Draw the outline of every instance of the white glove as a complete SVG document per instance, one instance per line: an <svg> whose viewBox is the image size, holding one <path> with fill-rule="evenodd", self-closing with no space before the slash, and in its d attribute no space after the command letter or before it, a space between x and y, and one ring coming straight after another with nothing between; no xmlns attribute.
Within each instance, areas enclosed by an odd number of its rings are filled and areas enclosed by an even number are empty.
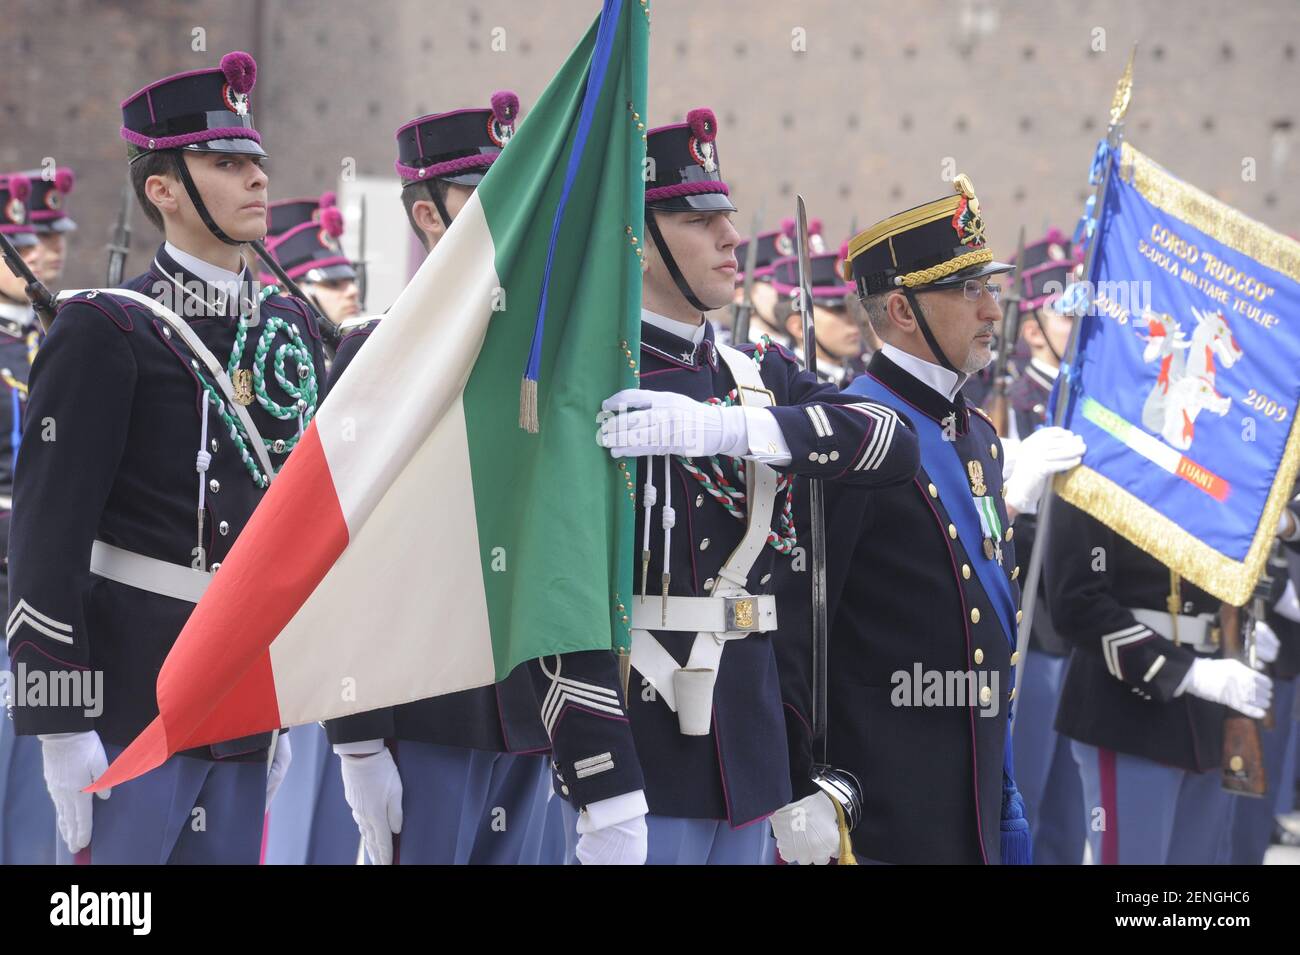
<svg viewBox="0 0 1300 955"><path fill-rule="evenodd" d="M783 807L769 818L781 857L787 862L800 865L825 865L833 858L838 858L840 844L837 818L834 804L827 794L820 791Z"/></svg>
<svg viewBox="0 0 1300 955"><path fill-rule="evenodd" d="M372 864L391 865L393 861L393 834L400 833L403 823L402 800L402 783L395 763L388 749L384 748L368 755L345 755L341 757L345 799L350 806Z"/></svg>
<svg viewBox="0 0 1300 955"><path fill-rule="evenodd" d="M106 771L108 764L104 748L96 731L41 735L45 781L56 811L58 831L71 853L76 853L90 844L92 833L92 795L81 791ZM111 788L94 794L101 799L110 798Z"/></svg>
<svg viewBox="0 0 1300 955"><path fill-rule="evenodd" d="M1272 663L1277 659L1280 649L1280 641L1273 629L1264 620L1260 620L1255 623L1254 632L1255 656L1258 667Z"/></svg>
<svg viewBox="0 0 1300 955"><path fill-rule="evenodd" d="M275 749L268 772L266 792L266 808L269 809L274 797L285 777L292 760L292 754L289 736L283 732L276 736Z"/></svg>
<svg viewBox="0 0 1300 955"><path fill-rule="evenodd" d="M745 409L739 406L725 407L699 402L678 393L633 389L618 392L603 402L597 443L608 449L614 458L674 454L689 457L706 457L719 454L741 457L748 451L747 428Z"/></svg>
<svg viewBox="0 0 1300 955"><path fill-rule="evenodd" d="M644 814L629 820L580 834L576 848L576 856L582 865L645 865L648 852L648 831Z"/></svg>
<svg viewBox="0 0 1300 955"><path fill-rule="evenodd" d="M1006 505L1021 514L1035 514L1046 483L1049 476L1068 470L1079 464L1086 449L1082 438L1067 429L1053 426L1039 429L1021 442L1010 474L1005 477Z"/></svg>
<svg viewBox="0 0 1300 955"><path fill-rule="evenodd" d="M1195 659L1180 690L1197 697L1224 705L1254 719L1262 718L1271 703L1272 695L1272 680L1235 659Z"/></svg>

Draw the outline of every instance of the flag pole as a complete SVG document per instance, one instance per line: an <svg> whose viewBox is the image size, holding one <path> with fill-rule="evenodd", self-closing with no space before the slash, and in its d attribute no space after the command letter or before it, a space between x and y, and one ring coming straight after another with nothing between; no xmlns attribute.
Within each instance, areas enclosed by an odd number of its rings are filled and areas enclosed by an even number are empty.
<svg viewBox="0 0 1300 955"><path fill-rule="evenodd" d="M1111 106L1102 169L1099 175L1094 175L1095 187L1090 210L1085 209L1084 236L1086 251L1083 279L1091 289L1101 220L1115 155L1123 140L1123 122L1131 101L1134 63L1137 46L1135 42L1123 74L1117 83ZM1036 610L1040 577L1049 534L1053 500L1055 496L1053 478L1049 475L1040 503L1034 543L1022 590L1022 617L1018 628L1016 644L1017 659L1014 686L1021 686L1030 635ZM1071 385L1083 318L1093 310L1094 298L1090 291L1087 311L1075 317L1060 368L1052 424L1059 427L1065 419L1071 395ZM1013 710L1011 731L1014 735L1015 722Z"/></svg>

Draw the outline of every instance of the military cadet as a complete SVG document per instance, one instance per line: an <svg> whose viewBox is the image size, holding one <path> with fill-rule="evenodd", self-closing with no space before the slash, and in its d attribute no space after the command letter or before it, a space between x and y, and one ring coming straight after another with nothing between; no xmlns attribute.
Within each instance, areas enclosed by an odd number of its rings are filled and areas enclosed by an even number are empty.
<svg viewBox="0 0 1300 955"><path fill-rule="evenodd" d="M620 392L605 402L599 440L617 458L637 456L639 587L631 602L632 650L628 718L644 777L649 863L761 863L770 856L770 838L763 820L791 799L783 708L771 636L778 624L779 600L769 588L777 562L787 561L796 544L790 507L799 474L873 487L909 480L918 463L914 436L892 411L819 382L785 349L766 340L734 349L720 345L704 313L731 300L738 238L729 216L735 211L720 168L713 111L696 109L682 123L651 130L646 141L654 177L647 181L640 374L641 389ZM610 852L615 856L640 836L635 795L594 801L590 785L620 772L599 750L586 760L557 759L562 792L580 833L603 833L621 819L626 842ZM563 724L552 736L558 755L565 744Z"/></svg>
<svg viewBox="0 0 1300 955"><path fill-rule="evenodd" d="M1232 800L1220 784L1224 717L1229 709L1259 719L1271 703L1272 681L1239 660L1221 658L1216 620L1219 602L1150 555L1071 504L1058 500L1053 507L1044 573L1054 624L1073 646L1057 712L1056 731L1068 737L1083 783L1085 822L1093 862L1104 864L1206 864L1222 861L1222 846L1230 823ZM1259 643L1260 658L1268 663L1277 655L1277 640Z"/></svg>
<svg viewBox="0 0 1300 955"><path fill-rule="evenodd" d="M382 863L535 863L560 859L541 855L547 801L550 793L549 742L528 668L522 666L500 684L368 712L328 722L327 729L342 762L343 786L372 861ZM398 129L396 169L403 182L401 198L414 233L431 253L511 136L519 116L519 101L513 92L497 92L488 108L465 109L419 117ZM382 319L371 317L346 325L331 372L332 383L343 374Z"/></svg>
<svg viewBox="0 0 1300 955"><path fill-rule="evenodd" d="M41 750L39 740L14 734L11 716L14 686L5 685L5 717L0 723L0 864L52 864L57 836L53 807L41 777ZM24 294L24 282L0 265L0 402L4 402L0 415L0 579L4 584L7 598L7 545L12 507L13 477L25 414L30 364L35 356L40 334L34 313ZM56 281L61 270L62 255L51 256L53 242L44 238L34 221L36 210L62 210L62 199L71 188L71 172L63 169L65 190L58 190L53 182L34 181L28 172L0 176L0 228L40 280ZM71 224L72 220L61 214L52 222Z"/></svg>
<svg viewBox="0 0 1300 955"><path fill-rule="evenodd" d="M270 205L269 217L268 248L290 278L295 280L325 318L337 326L361 313L357 277L352 261L343 254L340 239L344 230L344 221L333 192L325 192L318 200L304 199L284 200Z"/></svg>
<svg viewBox="0 0 1300 955"><path fill-rule="evenodd" d="M784 219L781 229L761 233L754 237L742 240L736 247L735 256L741 270L747 266L750 242L757 243L753 280L750 284L750 294L753 306L749 330L750 343L757 344L765 334L771 341L789 349L794 345L784 323L776 318L775 309L780 297L772 284L772 266L778 260L794 254L794 219ZM809 249L818 252L825 250L820 222L814 219L809 222ZM734 303L743 302L746 273L737 271ZM718 330L720 340L727 344L737 345L730 339L730 329L724 337L722 330Z"/></svg>
<svg viewBox="0 0 1300 955"><path fill-rule="evenodd" d="M844 282L839 271L840 257L833 252L810 255L810 277L815 338L818 349L817 376L841 389L865 369L862 359L864 348L862 332L856 321L847 313L847 302L854 294L854 287ZM794 353L800 361L804 362L802 318L795 297L799 288L798 259L791 256L774 263L771 282L780 297L774 311L782 321L790 339L795 342Z"/></svg>
<svg viewBox="0 0 1300 955"><path fill-rule="evenodd" d="M1055 629L1041 579L1022 681L1013 736L1017 782L1026 803L1026 815L1034 836L1034 860L1036 864L1077 864L1082 861L1085 837L1081 784L1068 739L1058 735L1052 727L1071 645ZM1008 389L1008 436L1003 439L1007 457L1013 461L1019 441L1045 425L1048 401L1073 324L1073 316L1063 292L1076 279L1080 263L1067 259L1048 261L1019 273L1022 338L1031 358ZM1037 518L1034 513L1021 513L1012 521L1021 564L1028 565L1034 542Z"/></svg>
<svg viewBox="0 0 1300 955"><path fill-rule="evenodd" d="M1028 834L1006 738L1011 703L1019 572L1008 505L1041 489L1046 471L1033 441L1025 441L1016 470L1004 481L1002 446L990 421L967 403L960 391L966 379L989 363L1000 290L987 279L1010 270L987 250L978 199L967 176L957 177L954 194L890 217L850 240L849 270L882 346L845 394L879 401L916 426L922 464L913 481L868 494L847 487L827 488L829 633L828 762L858 778L863 796L861 817L852 836L859 856L878 862L983 863L1029 862ZM794 800L771 819L779 850L787 861L821 863L838 854L835 811L828 796L806 781ZM808 780L813 757L811 733L794 738L795 779ZM789 702L809 725L811 693L806 681ZM1077 458L1050 462L1051 470L1077 463ZM1078 438L1066 432L1076 453Z"/></svg>
<svg viewBox="0 0 1300 955"><path fill-rule="evenodd" d="M189 71L153 83L124 100L121 136L128 142L131 181L144 214L166 235L147 272L117 290L87 290L66 299L32 369L28 422L15 482L7 640L19 690L14 727L42 740L45 780L57 810L61 857L99 863L257 862L266 807L290 759L286 737L269 757L272 733L182 751L148 774L93 798L82 791L157 714L155 683L160 668L192 609L315 412L323 365L319 330L304 304L266 289L260 292L240 246L265 235L267 178L250 104L257 66L246 52L223 56L219 68ZM285 360L279 375L266 366L275 354ZM56 685L81 692L40 692Z"/></svg>

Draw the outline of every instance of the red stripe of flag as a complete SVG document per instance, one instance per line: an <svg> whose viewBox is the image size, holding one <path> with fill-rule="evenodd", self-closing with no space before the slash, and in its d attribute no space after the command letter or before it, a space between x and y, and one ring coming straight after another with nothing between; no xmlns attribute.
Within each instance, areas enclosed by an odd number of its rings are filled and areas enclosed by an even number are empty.
<svg viewBox="0 0 1300 955"><path fill-rule="evenodd" d="M269 648L346 548L348 530L316 426L313 421L266 494L183 629L163 665L157 683L159 716L126 748L88 792L119 785L156 767L179 750L264 732L281 726Z"/></svg>

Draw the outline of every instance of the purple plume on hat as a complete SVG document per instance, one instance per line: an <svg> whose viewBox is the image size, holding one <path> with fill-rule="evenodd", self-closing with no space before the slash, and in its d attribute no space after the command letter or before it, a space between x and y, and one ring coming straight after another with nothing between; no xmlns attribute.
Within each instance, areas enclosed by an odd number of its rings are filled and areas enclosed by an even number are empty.
<svg viewBox="0 0 1300 955"><path fill-rule="evenodd" d="M780 232L792 240L795 236L796 224L793 218L788 217L781 220Z"/></svg>
<svg viewBox="0 0 1300 955"><path fill-rule="evenodd" d="M322 206L320 219L321 225L325 232L331 236L337 238L342 235L344 228L344 222L342 214L337 206L331 205L327 207Z"/></svg>
<svg viewBox="0 0 1300 955"><path fill-rule="evenodd" d="M1046 235L1042 241L1050 243L1062 244L1067 241L1067 237L1058 229L1053 227L1048 230Z"/></svg>
<svg viewBox="0 0 1300 955"><path fill-rule="evenodd" d="M519 113L519 97L512 91L496 91L492 96L490 101L492 110L497 121L506 125L513 124Z"/></svg>
<svg viewBox="0 0 1300 955"><path fill-rule="evenodd" d="M819 218L813 218L809 223L809 233L812 234L821 235L823 228L823 221Z"/></svg>
<svg viewBox="0 0 1300 955"><path fill-rule="evenodd" d="M324 209L337 205L337 197L335 191L327 191L322 193L319 199L319 208Z"/></svg>
<svg viewBox="0 0 1300 955"><path fill-rule="evenodd" d="M220 62L220 68L224 74L233 92L240 94L245 94L251 91L255 84L257 69L255 61L250 54L240 51L233 51L223 56Z"/></svg>
<svg viewBox="0 0 1300 955"><path fill-rule="evenodd" d="M66 194L72 192L75 182L75 175L71 169L65 167L57 169L54 180L55 188L61 193Z"/></svg>
<svg viewBox="0 0 1300 955"><path fill-rule="evenodd" d="M32 187L30 179L23 175L19 174L13 174L8 177L7 183L9 191L12 197L24 201L30 196Z"/></svg>
<svg viewBox="0 0 1300 955"><path fill-rule="evenodd" d="M697 108L689 111L686 117L686 121L696 139L705 143L714 141L717 133L717 123L715 115L711 109L705 108Z"/></svg>

